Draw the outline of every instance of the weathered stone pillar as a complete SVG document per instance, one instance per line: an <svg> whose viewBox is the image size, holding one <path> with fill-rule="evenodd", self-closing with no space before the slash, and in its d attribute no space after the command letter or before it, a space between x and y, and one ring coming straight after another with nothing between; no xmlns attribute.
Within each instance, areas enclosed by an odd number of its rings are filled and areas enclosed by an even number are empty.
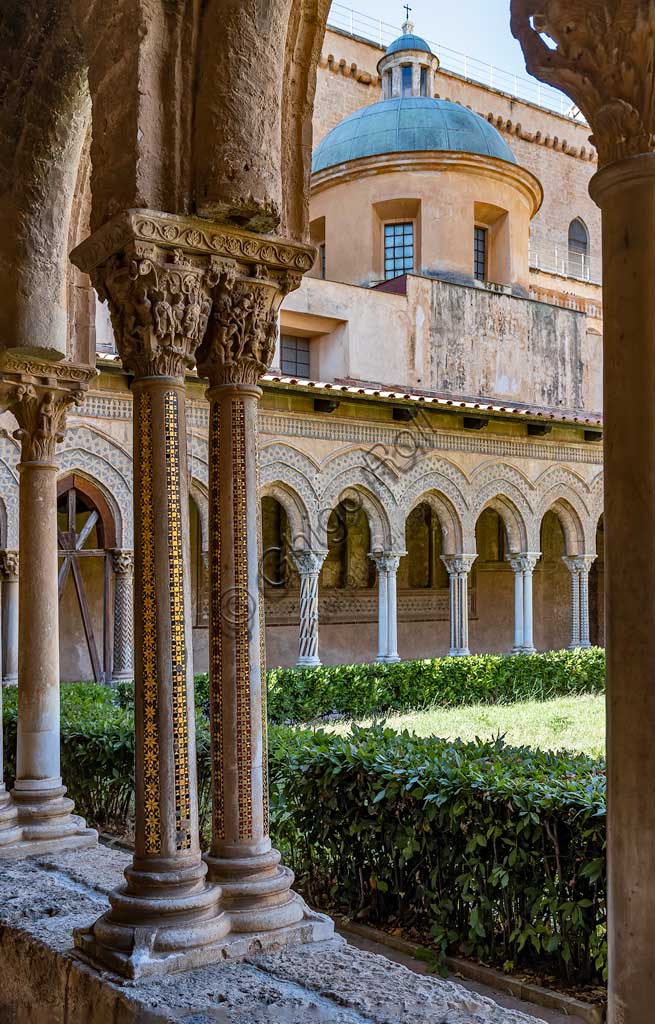
<svg viewBox="0 0 655 1024"><path fill-rule="evenodd" d="M257 405L262 391L256 384L273 357L277 328L277 312L283 296L300 282L300 272L312 264L307 250L257 236L233 235L233 261L224 261L206 337L198 356L199 371L209 379L209 469L210 631L209 646L213 789L212 842L207 860L210 878L221 886L234 933L257 933L262 946L329 937L334 930L331 921L309 911L303 900L292 891L293 873L280 865L280 855L270 845L268 812L267 730L260 508L258 481Z"/></svg>
<svg viewBox="0 0 655 1024"><path fill-rule="evenodd" d="M134 570L134 556L132 551L115 549L112 560L114 575L114 621L112 681L116 683L134 678L134 597L133 592Z"/></svg>
<svg viewBox="0 0 655 1024"><path fill-rule="evenodd" d="M74 803L66 798L60 770L59 618L58 614L57 467L55 454L56 444L62 440L68 406L81 403L92 369L31 361L13 364L2 374L4 402L20 425L14 436L21 442L21 460L19 464L19 627L16 777L12 797L18 812L20 843L0 849L0 857L15 857L96 844L98 835L72 812Z"/></svg>
<svg viewBox="0 0 655 1024"><path fill-rule="evenodd" d="M449 574L450 594L450 656L464 656L470 654L469 645L468 620L468 577L477 555L460 554L456 555L441 555L442 560Z"/></svg>
<svg viewBox="0 0 655 1024"><path fill-rule="evenodd" d="M563 560L571 573L571 640L569 648L574 649L578 647L587 648L591 647L589 628L589 573L596 556L563 556Z"/></svg>
<svg viewBox="0 0 655 1024"><path fill-rule="evenodd" d="M320 666L319 647L319 599L318 586L320 572L327 553L324 549L319 551L301 550L292 551L292 557L300 575L300 612L299 635L299 655L296 665L300 667L313 667Z"/></svg>
<svg viewBox="0 0 655 1024"><path fill-rule="evenodd" d="M211 306L211 288L216 280L212 257L194 243L199 237L197 223L146 211L131 211L110 222L73 252L71 260L90 275L101 298L108 301L118 350L125 367L134 373L134 466L135 798L135 853L124 886L110 894L111 909L88 930L76 933L76 945L96 961L130 977L179 969L221 958L221 941L229 930L229 919L220 907L220 889L208 883L199 845L190 587L187 456L184 376L205 329Z"/></svg>
<svg viewBox="0 0 655 1024"><path fill-rule="evenodd" d="M609 1024L650 1024L655 1003L655 961L651 954L655 899L655 803L652 798L655 775L655 592L650 584L655 575L655 297L652 281L655 268L655 123L653 54L655 37L655 4L650 0L619 4L612 0L583 0L575 5L512 0L512 30L522 44L529 72L568 93L590 123L601 166L591 184L591 194L602 210L603 234L604 385L607 693ZM551 38L548 46L539 33Z"/></svg>
<svg viewBox="0 0 655 1024"><path fill-rule="evenodd" d="M378 652L376 660L383 663L394 663L401 660L397 648L397 574L400 558L406 553L380 553L376 552L369 555L376 565L378 576Z"/></svg>
<svg viewBox="0 0 655 1024"><path fill-rule="evenodd" d="M517 553L509 556L508 560L515 577L515 624L513 653L535 653L533 634L533 572L541 553Z"/></svg>
<svg viewBox="0 0 655 1024"><path fill-rule="evenodd" d="M2 643L2 683L6 685L16 684L18 676L18 617L19 595L19 555L17 551L0 551L0 578L2 589L2 617L1 621Z"/></svg>

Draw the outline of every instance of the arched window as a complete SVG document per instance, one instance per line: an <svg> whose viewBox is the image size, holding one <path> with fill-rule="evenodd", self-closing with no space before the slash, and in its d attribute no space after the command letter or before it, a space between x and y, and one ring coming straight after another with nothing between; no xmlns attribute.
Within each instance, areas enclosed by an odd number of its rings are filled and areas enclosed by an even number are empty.
<svg viewBox="0 0 655 1024"><path fill-rule="evenodd" d="M586 227L580 218L576 218L571 223L569 227L568 238L568 247L570 252L589 256L589 237Z"/></svg>
<svg viewBox="0 0 655 1024"><path fill-rule="evenodd" d="M589 235L585 225L581 219L577 218L570 223L568 234L568 275L583 280L590 280L590 268Z"/></svg>

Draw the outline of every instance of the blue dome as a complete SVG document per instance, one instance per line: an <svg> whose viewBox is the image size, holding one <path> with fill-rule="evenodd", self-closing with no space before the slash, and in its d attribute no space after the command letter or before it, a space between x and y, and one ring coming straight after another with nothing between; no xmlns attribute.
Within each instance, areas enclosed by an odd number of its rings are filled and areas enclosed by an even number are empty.
<svg viewBox="0 0 655 1024"><path fill-rule="evenodd" d="M312 168L313 174L339 164L361 158L384 154L429 151L448 151L490 156L516 164L516 158L495 127L479 115L453 102L425 97L404 97L388 99L358 110L338 124L323 138L314 151Z"/></svg>
<svg viewBox="0 0 655 1024"><path fill-rule="evenodd" d="M399 37L390 44L386 51L386 55L390 55L399 51L408 50L422 51L432 53L431 49L427 42L422 37L412 34L404 34Z"/></svg>

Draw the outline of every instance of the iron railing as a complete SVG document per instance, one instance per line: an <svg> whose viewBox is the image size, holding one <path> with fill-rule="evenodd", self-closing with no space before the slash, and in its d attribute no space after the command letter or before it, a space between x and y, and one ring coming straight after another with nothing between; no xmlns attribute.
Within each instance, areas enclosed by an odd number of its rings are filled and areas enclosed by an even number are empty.
<svg viewBox="0 0 655 1024"><path fill-rule="evenodd" d="M596 266L589 255L572 251L565 247L561 248L535 244L531 242L529 246L529 263L532 268L595 284L601 284L600 268Z"/></svg>

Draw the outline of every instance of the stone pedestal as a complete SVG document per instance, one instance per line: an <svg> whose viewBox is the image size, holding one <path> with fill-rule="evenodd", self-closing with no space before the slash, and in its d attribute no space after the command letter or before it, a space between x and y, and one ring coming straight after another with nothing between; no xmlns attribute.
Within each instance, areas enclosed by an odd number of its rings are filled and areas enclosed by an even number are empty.
<svg viewBox="0 0 655 1024"><path fill-rule="evenodd" d="M116 683L134 678L134 660L133 656L134 644L134 597L133 593L134 561L133 551L116 549L113 553L114 587L114 632L112 682Z"/></svg>
<svg viewBox="0 0 655 1024"><path fill-rule="evenodd" d="M376 660L381 663L395 663L401 661L397 647L397 575L400 559L406 553L383 553L375 552L370 555L376 566L378 577L378 651Z"/></svg>
<svg viewBox="0 0 655 1024"><path fill-rule="evenodd" d="M515 581L515 624L513 653L535 653L533 634L533 572L537 562L540 557L540 553L517 553L509 556L508 561L514 573Z"/></svg>
<svg viewBox="0 0 655 1024"><path fill-rule="evenodd" d="M19 556L17 551L0 551L0 584L2 588L1 600L2 606L1 624L2 644L2 684L7 685L16 684L18 677L18 618L19 596Z"/></svg>
<svg viewBox="0 0 655 1024"><path fill-rule="evenodd" d="M284 267L299 266L307 257L306 251L264 241L249 246L247 258L224 263L214 295L214 303L207 334L198 356L199 371L209 379L209 492L210 622L209 649L213 793L211 852L206 858L211 880L222 887L222 903L230 917L233 940L244 934L256 934L263 947L328 938L334 932L331 920L310 912L301 897L292 891L293 872L280 865L280 854L270 845L268 809L267 729L261 533L258 475L257 407L261 392L256 383L272 360L277 333L277 311L284 295L300 281ZM305 621L312 643L315 639L316 618L309 607Z"/></svg>
<svg viewBox="0 0 655 1024"><path fill-rule="evenodd" d="M67 408L82 401L85 383L92 371L80 370L77 381L72 366L29 363L21 370L3 376L6 402L20 425L14 436L21 441L19 500L19 542L20 546L19 587L18 722L17 729L16 777L12 798L17 810L20 841L0 847L0 858L14 858L97 843L97 834L73 813L73 801L66 799L60 771L60 726L57 507L57 466L55 456L56 443L62 440Z"/></svg>
<svg viewBox="0 0 655 1024"><path fill-rule="evenodd" d="M450 656L465 656L470 654L469 645L468 620L468 582L469 574L478 554L460 554L458 555L442 555L442 560L449 574L450 612Z"/></svg>
<svg viewBox="0 0 655 1024"><path fill-rule="evenodd" d="M299 634L299 655L296 663L296 667L316 667L321 665L319 654L319 576L327 551L296 550L291 554L300 576L300 611Z"/></svg>

